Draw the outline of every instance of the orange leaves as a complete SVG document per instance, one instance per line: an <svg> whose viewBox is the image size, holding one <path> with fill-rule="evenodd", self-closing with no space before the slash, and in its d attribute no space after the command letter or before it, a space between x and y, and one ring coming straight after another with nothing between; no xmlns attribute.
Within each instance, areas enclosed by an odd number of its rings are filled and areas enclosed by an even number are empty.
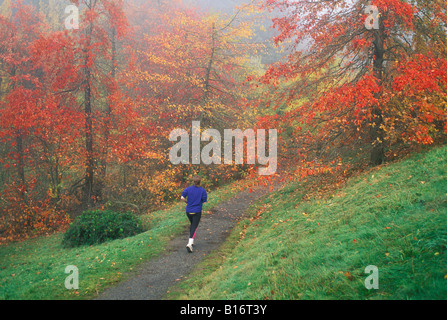
<svg viewBox="0 0 447 320"><path fill-rule="evenodd" d="M402 73L395 79L394 89L399 92L404 92L405 96L410 96L418 94L425 91L440 91L443 83L447 82L447 60L439 56L436 56L424 54L415 54L415 55L399 64L399 68Z"/></svg>
<svg viewBox="0 0 447 320"><path fill-rule="evenodd" d="M16 190L7 188L4 192L4 196L8 203L2 207L2 216L0 219L0 228L3 232L0 243L15 240L22 240L27 237L32 236L42 236L64 228L69 224L70 220L67 214L61 210L57 210L52 206L50 197L40 201L35 201L30 199L24 204L22 197L18 194ZM32 196L32 190L28 190L28 196Z"/></svg>
<svg viewBox="0 0 447 320"><path fill-rule="evenodd" d="M344 275L349 281L353 281L354 280L354 276L349 272L345 272Z"/></svg>
<svg viewBox="0 0 447 320"><path fill-rule="evenodd" d="M300 163L295 172L295 175L301 179L303 179L314 176L318 175L329 174L333 174L336 172L340 171L343 165L340 161L340 163L337 163L333 160L331 166L327 165L314 163L315 162Z"/></svg>
<svg viewBox="0 0 447 320"><path fill-rule="evenodd" d="M446 123L447 107L444 101L445 91L445 87L447 83L447 60L441 56L432 54L415 54L414 56L399 64L399 69L402 73L395 79L394 89L397 95L403 98L407 106L409 111L400 113L400 122L404 123L408 126L408 130L402 133L402 137L408 141L426 145L434 143L434 137L440 128L435 123L443 122Z"/></svg>
<svg viewBox="0 0 447 320"><path fill-rule="evenodd" d="M273 20L280 33L276 40L280 42L290 40L294 49L286 60L271 66L261 79L262 83L269 85L270 92L266 100L271 109L283 115L279 121L289 134L283 152L297 163L300 171L297 175L303 178L317 174L334 172L333 166L322 170L324 162L333 160L332 156L348 150L364 157L363 149L372 149L369 160L373 158L373 152L383 153L382 146L392 146L398 143L432 144L446 132L447 105L445 101L447 84L447 61L445 57L445 43L434 38L427 39L427 30L434 30L431 21L421 21L421 25L413 25L414 20L421 14L443 20L439 13L446 9L437 9L423 1L415 3L397 0L378 0L371 3L379 8L380 27L375 33L365 28L364 2L358 1L327 1L313 2L300 0L290 1L270 0L265 4L273 9L284 10L285 14ZM391 34L415 34L406 46L413 50L406 50ZM320 164L307 168L305 163L319 158ZM439 36L444 38L446 34L444 29Z"/></svg>
<svg viewBox="0 0 447 320"><path fill-rule="evenodd" d="M388 28L394 27L397 22L398 24L399 20L403 21L405 27L411 29L413 26L413 22L415 19L415 13L417 12L417 8L410 4L404 1L398 0L375 0L374 3L379 9L382 15L386 16L385 22Z"/></svg>
<svg viewBox="0 0 447 320"><path fill-rule="evenodd" d="M267 204L266 204L262 206L257 212L255 216L250 219L251 222L255 221L261 218L262 214L266 211L265 210L271 207L271 205Z"/></svg>

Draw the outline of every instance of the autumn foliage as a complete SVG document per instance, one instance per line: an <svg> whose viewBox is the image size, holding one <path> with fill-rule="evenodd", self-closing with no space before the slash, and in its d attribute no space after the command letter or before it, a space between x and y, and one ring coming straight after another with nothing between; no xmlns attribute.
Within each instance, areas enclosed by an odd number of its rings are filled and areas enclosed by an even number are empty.
<svg viewBox="0 0 447 320"><path fill-rule="evenodd" d="M263 85L269 88L268 98L262 102L272 111L263 120L282 124L289 143L283 151L283 156L298 165L297 175L306 176L310 173L333 172L353 158L368 159L373 166L398 156L399 150L410 149L417 145L431 145L444 139L447 132L446 121L447 76L446 7L445 1L414 1L392 0L360 1L285 1L267 0L265 6L280 13L273 21L280 34L275 39L276 43L285 43L290 48L288 58L271 66L265 74L251 84L258 86ZM367 28L366 21L375 17L377 28ZM373 17L367 9L368 4L376 7L378 15Z"/></svg>
<svg viewBox="0 0 447 320"><path fill-rule="evenodd" d="M189 129L193 120L200 120L204 128L225 129L230 122L234 128L252 126L248 116L244 118L246 103L250 95L241 84L250 73L249 57L260 49L259 45L250 40L255 19L250 18L257 6L243 6L232 16L207 14L180 2L157 1L85 0L72 2L80 9L80 29L66 30L63 23L56 23L58 11L47 11L17 0L0 17L0 180L3 186L0 192L0 231L2 240L45 234L65 227L70 220L85 210L109 208L143 213L173 201L192 175L200 171L209 188L243 175L246 169L240 166L212 167L173 166L169 161L169 133L176 128Z"/></svg>
<svg viewBox="0 0 447 320"><path fill-rule="evenodd" d="M257 178L255 167L247 165L173 165L169 162L170 132L175 129L191 130L192 121L200 121L202 129L278 129L279 135L280 172L288 165L295 171L295 177L343 172L354 163L379 165L416 146L431 145L444 141L447 133L447 7L445 1L380 0L288 1L277 0L251 1L235 9L232 15L207 13L178 1L72 0L80 9L80 29L66 30L63 24L63 10L43 6L43 0L37 9L26 1L7 1L12 5L0 13L0 197L0 241L49 233L66 227L71 219L86 210L108 209L143 213L160 207L175 200L194 174L200 173L209 189L235 179L253 178L258 185L270 185L273 177ZM262 10L272 10L272 27L278 32L271 41L287 50L284 59L264 67L260 57L267 54L255 31ZM371 16L365 9L369 4L378 7L377 28L367 28L365 24Z"/></svg>

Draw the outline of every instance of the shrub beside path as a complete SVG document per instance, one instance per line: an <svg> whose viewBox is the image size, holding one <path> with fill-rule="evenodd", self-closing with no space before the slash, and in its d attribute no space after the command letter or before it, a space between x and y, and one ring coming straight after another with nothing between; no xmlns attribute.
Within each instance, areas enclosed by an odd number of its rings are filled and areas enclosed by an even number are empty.
<svg viewBox="0 0 447 320"><path fill-rule="evenodd" d="M100 294L96 299L99 300L162 300L170 288L190 274L194 267L199 263L211 252L217 249L223 244L238 221L242 218L250 205L263 196L270 193L270 188L260 187L253 189L253 192L243 191L233 198L220 204L212 210L212 214L203 216L197 234L193 254L187 252L186 248L188 233L185 229L184 234L177 237L171 241L166 252L161 256L140 266L135 275Z"/></svg>

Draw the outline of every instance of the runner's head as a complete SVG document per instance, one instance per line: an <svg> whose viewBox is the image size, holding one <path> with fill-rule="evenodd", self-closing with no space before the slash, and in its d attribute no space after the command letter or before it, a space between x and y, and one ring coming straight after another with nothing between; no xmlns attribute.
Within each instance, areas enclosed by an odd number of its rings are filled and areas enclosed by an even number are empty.
<svg viewBox="0 0 447 320"><path fill-rule="evenodd" d="M196 187L200 186L201 182L201 178L198 176L194 176L193 181L193 182Z"/></svg>

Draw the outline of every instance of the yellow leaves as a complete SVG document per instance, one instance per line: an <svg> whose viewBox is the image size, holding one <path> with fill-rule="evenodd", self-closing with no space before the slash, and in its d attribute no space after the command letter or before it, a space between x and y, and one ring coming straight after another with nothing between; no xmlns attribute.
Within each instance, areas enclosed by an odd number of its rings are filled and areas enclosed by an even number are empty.
<svg viewBox="0 0 447 320"><path fill-rule="evenodd" d="M139 78L139 79L152 85L154 82L158 82L162 84L172 84L177 82L177 80L172 78L169 74L167 74L161 73L163 74L144 72L140 72L135 75ZM153 86L153 90L156 91L158 87L154 86Z"/></svg>
<svg viewBox="0 0 447 320"><path fill-rule="evenodd" d="M143 153L143 156L147 159L158 160L162 160L166 157L161 154L160 154L153 152L150 151Z"/></svg>

